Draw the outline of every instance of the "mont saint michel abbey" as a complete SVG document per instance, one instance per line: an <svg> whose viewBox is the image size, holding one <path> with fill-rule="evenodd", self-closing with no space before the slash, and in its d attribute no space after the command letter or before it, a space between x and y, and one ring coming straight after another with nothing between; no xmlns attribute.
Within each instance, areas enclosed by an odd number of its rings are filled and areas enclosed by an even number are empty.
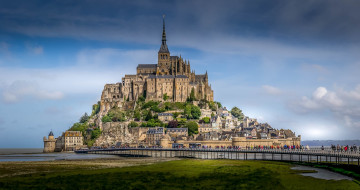
<svg viewBox="0 0 360 190"><path fill-rule="evenodd" d="M147 101L152 100L157 101L161 101L168 96L167 101L178 102L185 102L190 95L190 94L193 89L196 99L205 99L209 101L213 101L213 91L208 82L208 76L207 71L205 74L197 75L194 70L191 70L190 61L186 60L180 56L171 56L166 42L165 21L163 20L162 42L158 54L158 60L157 64L139 64L137 67L136 74L130 75L126 75L122 79L122 83L110 84L106 84L102 93L101 100L101 110L108 110L115 105L121 107L124 101L135 101L141 96L145 97Z"/></svg>

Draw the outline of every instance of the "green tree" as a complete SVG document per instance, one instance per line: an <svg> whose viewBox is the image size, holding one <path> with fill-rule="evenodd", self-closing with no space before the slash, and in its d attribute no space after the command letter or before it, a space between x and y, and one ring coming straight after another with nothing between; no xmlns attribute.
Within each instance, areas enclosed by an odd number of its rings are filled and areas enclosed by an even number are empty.
<svg viewBox="0 0 360 190"><path fill-rule="evenodd" d="M184 109L184 116L189 119L199 119L199 118L201 115L201 111L199 107L191 104L188 104Z"/></svg>
<svg viewBox="0 0 360 190"><path fill-rule="evenodd" d="M100 108L100 101L98 101L98 103L93 105L92 108L92 115L91 113L92 116L97 114L98 112L99 114Z"/></svg>
<svg viewBox="0 0 360 190"><path fill-rule="evenodd" d="M87 113L85 112L83 116L81 116L81 118L79 120L80 123L84 123L88 121L89 117Z"/></svg>
<svg viewBox="0 0 360 190"><path fill-rule="evenodd" d="M150 108L155 105L157 106L159 103L160 102L151 101L149 101L145 103L142 107L142 109L145 109Z"/></svg>
<svg viewBox="0 0 360 190"><path fill-rule="evenodd" d="M198 124L194 121L190 121L186 123L185 126L187 129L188 127L188 134L190 135L197 134L198 132Z"/></svg>
<svg viewBox="0 0 360 190"><path fill-rule="evenodd" d="M145 100L144 96L139 96L138 98L138 102L145 102Z"/></svg>
<svg viewBox="0 0 360 190"><path fill-rule="evenodd" d="M196 100L195 96L195 92L193 87L190 94L190 100L192 101Z"/></svg>
<svg viewBox="0 0 360 190"><path fill-rule="evenodd" d="M149 120L153 119L153 117L151 111L148 111L147 115L146 116L145 121L149 121Z"/></svg>
<svg viewBox="0 0 360 190"><path fill-rule="evenodd" d="M101 132L99 128L95 128L91 133L91 139L97 139L101 134Z"/></svg>
<svg viewBox="0 0 360 190"><path fill-rule="evenodd" d="M242 110L235 106L236 107L234 107L231 109L231 113L232 115L240 120L242 120L244 117L244 113L243 115Z"/></svg>
<svg viewBox="0 0 360 190"><path fill-rule="evenodd" d="M215 102L212 101L208 103L209 107L212 111L216 111L216 109Z"/></svg>
<svg viewBox="0 0 360 190"><path fill-rule="evenodd" d="M70 131L81 131L83 135L85 135L85 131L88 127L89 126L85 123L74 123L73 126L68 129Z"/></svg>
<svg viewBox="0 0 360 190"><path fill-rule="evenodd" d="M183 114L186 118L191 119L192 118L191 111L191 107L193 107L189 104L185 106L184 110L184 114Z"/></svg>
<svg viewBox="0 0 360 190"><path fill-rule="evenodd" d="M146 124L146 127L155 127L162 126L162 123L159 121L154 119L150 119Z"/></svg>
<svg viewBox="0 0 360 190"><path fill-rule="evenodd" d="M128 126L129 128L138 127L138 123L133 121L129 123Z"/></svg>
<svg viewBox="0 0 360 190"><path fill-rule="evenodd" d="M178 121L178 127L183 126L186 124L187 120L184 118L176 118L176 121Z"/></svg>
<svg viewBox="0 0 360 190"><path fill-rule="evenodd" d="M174 114L173 112L173 117L174 119L178 117L180 113L176 112Z"/></svg>
<svg viewBox="0 0 360 190"><path fill-rule="evenodd" d="M141 115L139 110L136 110L134 114L134 118L138 121L142 120L141 119Z"/></svg>
<svg viewBox="0 0 360 190"><path fill-rule="evenodd" d="M107 115L106 115L104 116L103 116L101 120L102 120L103 123L110 122L113 120Z"/></svg>
<svg viewBox="0 0 360 190"><path fill-rule="evenodd" d="M193 119L199 119L201 115L201 111L199 107L198 106L194 106L194 104L191 108L191 114Z"/></svg>
<svg viewBox="0 0 360 190"><path fill-rule="evenodd" d="M210 123L210 118L209 117L205 117L201 119L206 123Z"/></svg>
<svg viewBox="0 0 360 190"><path fill-rule="evenodd" d="M169 97L166 92L163 96L163 100L165 101L168 100Z"/></svg>
<svg viewBox="0 0 360 190"><path fill-rule="evenodd" d="M159 105L154 105L149 109L155 112L159 112L158 113L162 111L158 106Z"/></svg>

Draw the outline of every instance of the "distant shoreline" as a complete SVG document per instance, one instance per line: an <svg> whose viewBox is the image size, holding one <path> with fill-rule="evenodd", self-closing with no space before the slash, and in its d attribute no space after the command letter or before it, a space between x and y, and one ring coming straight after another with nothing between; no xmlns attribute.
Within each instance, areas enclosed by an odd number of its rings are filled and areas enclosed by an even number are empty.
<svg viewBox="0 0 360 190"><path fill-rule="evenodd" d="M343 145L348 145L350 146L355 144L355 145L359 146L360 144L360 140L309 140L305 141L301 141L302 146L303 145L316 146L325 146L338 145L336 144Z"/></svg>

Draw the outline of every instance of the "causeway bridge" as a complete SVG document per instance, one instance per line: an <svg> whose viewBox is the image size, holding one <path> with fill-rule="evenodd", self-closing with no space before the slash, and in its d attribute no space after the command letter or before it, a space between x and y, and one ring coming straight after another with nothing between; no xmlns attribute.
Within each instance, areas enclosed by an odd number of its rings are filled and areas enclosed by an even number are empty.
<svg viewBox="0 0 360 190"><path fill-rule="evenodd" d="M117 155L127 157L157 157L170 158L174 157L185 158L208 159L223 159L246 160L261 160L284 161L319 163L325 163L353 165L360 167L360 151L346 151L348 152L335 151L328 149L323 150L319 149L310 150L272 149L222 149L200 148L107 148L105 149L84 149L76 150L75 153L84 154L98 154Z"/></svg>

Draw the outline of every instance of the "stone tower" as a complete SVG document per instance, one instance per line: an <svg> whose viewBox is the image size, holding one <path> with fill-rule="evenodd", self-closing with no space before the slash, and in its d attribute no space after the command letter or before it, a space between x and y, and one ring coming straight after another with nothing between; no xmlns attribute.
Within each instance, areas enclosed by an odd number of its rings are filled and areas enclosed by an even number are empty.
<svg viewBox="0 0 360 190"><path fill-rule="evenodd" d="M170 53L167 46L166 41L165 22L165 15L163 15L163 24L162 41L161 46L158 52L158 67L157 74L165 75L169 75L170 63Z"/></svg>
<svg viewBox="0 0 360 190"><path fill-rule="evenodd" d="M48 136L48 138L45 137L45 135L43 139L44 143L44 148L43 152L47 153L48 152L54 152L55 149L56 139L55 139L52 131L51 130Z"/></svg>

